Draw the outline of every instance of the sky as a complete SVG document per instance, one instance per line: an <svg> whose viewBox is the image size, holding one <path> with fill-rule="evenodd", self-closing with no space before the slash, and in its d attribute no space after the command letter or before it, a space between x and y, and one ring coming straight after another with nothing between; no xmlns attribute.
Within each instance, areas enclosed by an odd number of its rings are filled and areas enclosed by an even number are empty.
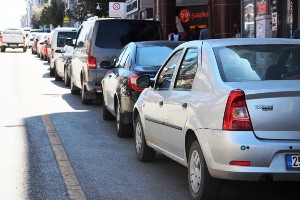
<svg viewBox="0 0 300 200"><path fill-rule="evenodd" d="M26 14L26 0L0 0L0 29L2 29L6 27L21 27L21 16Z"/></svg>

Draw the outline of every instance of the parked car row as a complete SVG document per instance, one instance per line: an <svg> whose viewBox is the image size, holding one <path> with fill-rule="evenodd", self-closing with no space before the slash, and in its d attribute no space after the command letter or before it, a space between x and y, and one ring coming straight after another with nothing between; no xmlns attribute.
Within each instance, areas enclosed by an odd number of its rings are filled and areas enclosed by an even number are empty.
<svg viewBox="0 0 300 200"><path fill-rule="evenodd" d="M252 181L283 181L300 180L300 122L298 117L300 113L300 41L291 39L242 39L238 38L183 42L163 41L160 24L155 21L119 19L100 19L83 22L75 37L64 37L64 49L50 49L58 54L53 61L53 67L50 66L50 74L57 81L64 80L65 85L69 86L72 94L81 94L82 104L92 104L95 100L103 104L103 119L108 120L116 119L118 137L127 137L134 136L137 159L144 162L154 161L157 151L163 154L188 168L188 183L192 199L210 200L217 199L220 188L220 179ZM50 43L55 43L52 36Z"/></svg>

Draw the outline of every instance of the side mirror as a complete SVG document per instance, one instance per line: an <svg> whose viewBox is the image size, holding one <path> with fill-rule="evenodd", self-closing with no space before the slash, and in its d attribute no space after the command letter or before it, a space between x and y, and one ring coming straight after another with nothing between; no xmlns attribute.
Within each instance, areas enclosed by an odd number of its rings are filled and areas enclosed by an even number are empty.
<svg viewBox="0 0 300 200"><path fill-rule="evenodd" d="M56 52L54 53L62 53L62 50L58 49L54 51Z"/></svg>
<svg viewBox="0 0 300 200"><path fill-rule="evenodd" d="M150 87L151 85L151 81L149 75L143 75L139 77L138 77L136 81L136 85L139 87L144 88Z"/></svg>
<svg viewBox="0 0 300 200"><path fill-rule="evenodd" d="M111 62L109 61L101 61L100 64L100 68L109 69L113 68L112 67Z"/></svg>

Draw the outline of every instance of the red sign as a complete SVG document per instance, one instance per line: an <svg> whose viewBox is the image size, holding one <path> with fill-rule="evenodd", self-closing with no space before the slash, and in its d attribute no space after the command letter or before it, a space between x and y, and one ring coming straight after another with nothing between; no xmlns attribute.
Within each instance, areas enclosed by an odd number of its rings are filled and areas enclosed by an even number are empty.
<svg viewBox="0 0 300 200"><path fill-rule="evenodd" d="M267 5L264 1L263 3L258 3L257 6L257 13L260 15L268 13L267 12Z"/></svg>

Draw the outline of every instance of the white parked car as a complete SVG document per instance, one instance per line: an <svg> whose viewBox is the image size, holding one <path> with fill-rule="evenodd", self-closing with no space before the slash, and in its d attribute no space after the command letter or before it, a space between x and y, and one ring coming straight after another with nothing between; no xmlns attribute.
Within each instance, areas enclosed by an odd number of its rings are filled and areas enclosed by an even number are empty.
<svg viewBox="0 0 300 200"><path fill-rule="evenodd" d="M217 199L221 179L252 181L300 181L300 44L299 40L287 39L238 39L234 38L187 42L177 47L164 64L156 76L154 84L148 76L139 77L136 81L138 87L151 87L144 89L134 107L134 121L137 158L142 161L150 161L154 159L156 151L160 152L188 168L188 179L191 196L195 199L208 200Z"/></svg>

